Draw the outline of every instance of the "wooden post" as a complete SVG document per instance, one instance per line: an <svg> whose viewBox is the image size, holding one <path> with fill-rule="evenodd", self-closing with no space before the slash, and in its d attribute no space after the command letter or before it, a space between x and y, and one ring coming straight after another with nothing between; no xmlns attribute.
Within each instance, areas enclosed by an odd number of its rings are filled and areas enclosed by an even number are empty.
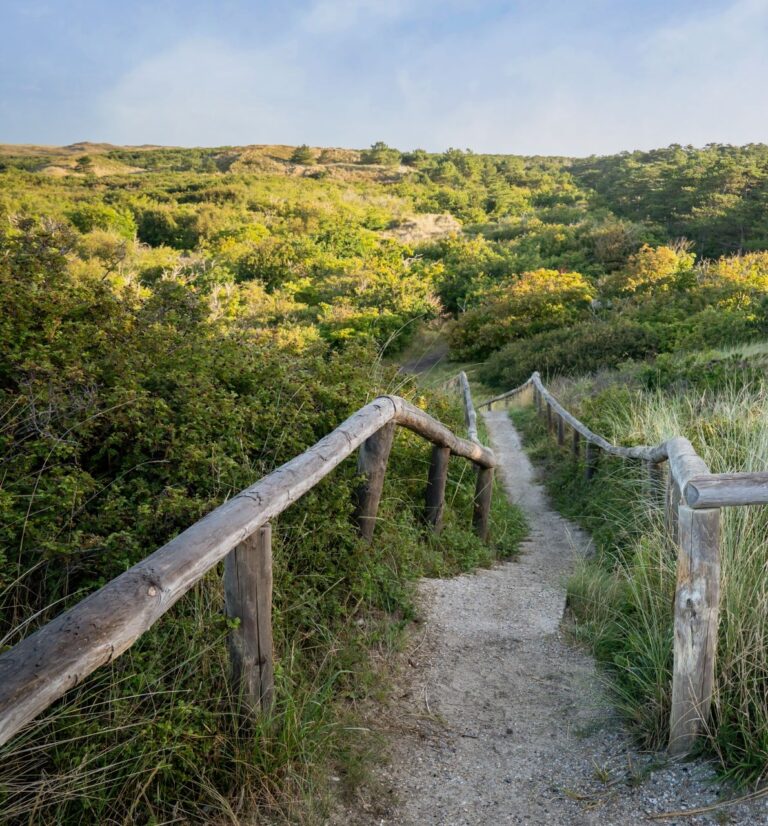
<svg viewBox="0 0 768 826"><path fill-rule="evenodd" d="M557 440L558 446L563 447L565 440L565 423L563 419L560 415L557 415Z"/></svg>
<svg viewBox="0 0 768 826"><path fill-rule="evenodd" d="M572 436L572 454L575 461L578 461L580 454L580 443L581 437L579 431L573 429Z"/></svg>
<svg viewBox="0 0 768 826"><path fill-rule="evenodd" d="M649 494L651 502L656 506L662 505L665 499L664 484L664 468L662 463L656 463L649 461L646 462L647 470Z"/></svg>
<svg viewBox="0 0 768 826"><path fill-rule="evenodd" d="M386 424L364 442L360 447L358 458L358 473L363 476L364 480L356 492L356 505L354 515L361 536L368 542L372 541L389 456L393 441L395 424L391 422Z"/></svg>
<svg viewBox="0 0 768 826"><path fill-rule="evenodd" d="M674 543L678 544L678 521L679 507L681 500L681 496L679 488L673 476L671 471L668 475L665 494L665 524L667 532Z"/></svg>
<svg viewBox="0 0 768 826"><path fill-rule="evenodd" d="M720 564L720 509L692 509L685 505L679 505L679 539L677 585L674 607L674 656L670 726L669 753L678 756L690 752L702 730L708 721L714 682L718 627Z"/></svg>
<svg viewBox="0 0 768 826"><path fill-rule="evenodd" d="M442 528L446 482L451 452L449 448L433 445L425 497L425 520L433 529L435 533L439 533Z"/></svg>
<svg viewBox="0 0 768 826"><path fill-rule="evenodd" d="M586 441L585 452L585 478L588 482L593 478L597 470L599 454L599 448L590 441Z"/></svg>
<svg viewBox="0 0 768 826"><path fill-rule="evenodd" d="M547 432L550 433L552 432L553 421L552 420L552 409L548 401L546 403L546 420Z"/></svg>
<svg viewBox="0 0 768 826"><path fill-rule="evenodd" d="M540 393L536 387L533 387L533 394L535 409L538 414L541 410L541 397Z"/></svg>
<svg viewBox="0 0 768 826"><path fill-rule="evenodd" d="M478 467L476 489L474 498L473 527L476 534L487 543L489 536L489 520L493 489L494 469Z"/></svg>
<svg viewBox="0 0 768 826"><path fill-rule="evenodd" d="M225 609L228 617L239 619L239 625L230 631L228 640L233 684L249 713L269 713L274 697L274 668L271 614L272 610L272 571L271 526L266 524L232 550L225 558L224 576Z"/></svg>

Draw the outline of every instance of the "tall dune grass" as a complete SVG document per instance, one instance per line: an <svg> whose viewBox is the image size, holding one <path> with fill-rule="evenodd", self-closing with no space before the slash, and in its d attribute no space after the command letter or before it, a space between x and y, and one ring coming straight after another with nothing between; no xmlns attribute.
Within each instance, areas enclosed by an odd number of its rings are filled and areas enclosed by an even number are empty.
<svg viewBox="0 0 768 826"><path fill-rule="evenodd" d="M578 622L577 631L613 670L619 703L648 745L662 746L666 743L670 700L672 652L672 602L675 585L676 551L664 531L662 507L649 495L643 467L637 464L604 459L598 478L587 487L581 480L580 468L570 467L554 473L554 492L560 507L592 529L598 548L595 558L582 562L569 583L569 601ZM742 782L761 780L768 769L768 507L723 508L722 517L721 605L715 697L705 745L717 754L725 771ZM620 444L655 444L678 433L688 437L714 472L768 470L768 385L744 388L734 381L716 389L668 394L614 386L582 402L580 412L592 428ZM561 390L572 410L578 407L586 385L571 383ZM528 422L529 434L535 435L537 426Z"/></svg>
<svg viewBox="0 0 768 826"><path fill-rule="evenodd" d="M722 523L721 616L718 641L716 697L710 740L726 766L742 778L760 776L768 767L768 508L757 507L723 508ZM667 397L660 393L637 395L622 418L618 410L612 409L614 431L628 440L656 442L677 433L687 435L713 472L768 470L768 386L746 389L733 384L721 390ZM664 546L657 529L655 544Z"/></svg>

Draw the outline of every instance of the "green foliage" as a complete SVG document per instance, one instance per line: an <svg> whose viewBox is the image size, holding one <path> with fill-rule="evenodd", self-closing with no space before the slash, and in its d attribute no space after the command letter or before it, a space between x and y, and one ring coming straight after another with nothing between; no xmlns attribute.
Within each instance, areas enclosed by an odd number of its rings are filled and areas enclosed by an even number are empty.
<svg viewBox="0 0 768 826"><path fill-rule="evenodd" d="M480 379L492 386L512 388L522 383L536 370L547 376L562 374L581 374L618 366L624 361L646 359L660 351L662 340L658 327L620 318L614 322L594 320L540 333L509 344L491 355L479 371Z"/></svg>
<svg viewBox="0 0 768 826"><path fill-rule="evenodd" d="M363 151L361 158L362 162L368 164L379 164L387 166L395 166L400 163L401 153L396 149L390 147L385 143L381 141L377 141L367 150Z"/></svg>
<svg viewBox="0 0 768 826"><path fill-rule="evenodd" d="M685 237L693 241L698 254L705 258L768 247L768 225L765 220L765 206L768 193L768 146L759 144L737 147L713 144L701 149L676 145L647 152L624 153L613 156L581 159L569 165L571 173L579 184L596 191L600 204L608 206L616 215L634 221L642 221L662 227L668 238Z"/></svg>
<svg viewBox="0 0 768 826"><path fill-rule="evenodd" d="M537 317L535 309L525 308L525 324L518 321L510 332L510 322L517 320L499 303L498 290L460 318L450 335L455 350L463 356L482 355L495 348L480 371L483 380L500 388L520 384L535 368L551 375L584 373L617 366L625 360L642 360L661 353L726 346L756 339L768 333L768 258L762 252L694 265L693 256L683 248L643 246L624 266L597 284L601 298L592 305L593 318L579 321L575 301L568 305L571 313L561 327L540 333L531 328ZM552 300L552 291L534 284L542 308ZM557 327L558 314L550 311L545 318L549 326ZM501 336L515 339L496 350Z"/></svg>
<svg viewBox="0 0 768 826"><path fill-rule="evenodd" d="M516 416L534 456L546 465L545 479L559 509L589 529L595 541L596 556L582 562L569 582L568 601L577 622L575 632L612 671L618 702L642 739L651 747L663 746L668 737L670 698L676 551L666 533L658 490L650 497L643 465L601 457L597 477L585 484L582 464L565 461L531 410ZM658 358L653 388L644 387L652 368L620 372L591 381L561 382L557 394L589 427L618 444L654 444L677 433L688 437L714 472L762 470L768 461L768 433L766 426L765 345L748 345L729 352ZM721 601L715 699L704 747L718 757L722 770L744 784L763 776L768 762L766 687L766 591L765 576L768 516L764 508L724 508L721 532Z"/></svg>
<svg viewBox="0 0 768 826"><path fill-rule="evenodd" d="M137 226L133 216L129 211L117 209L105 204L85 202L81 204L69 213L68 216L77 229L82 233L87 233L97 229L108 230L113 230L121 236L127 239L133 239L137 231Z"/></svg>
<svg viewBox="0 0 768 826"><path fill-rule="evenodd" d="M287 233L271 234L264 224L208 235L210 244L181 252L168 246L145 247L91 221L114 218L108 207L78 211L82 226L50 218L17 217L0 224L0 445L3 458L0 507L0 639L8 646L153 551L212 508L312 444L394 379L378 367L379 345L409 320L433 309L431 263L404 259L402 247L362 227L305 215L312 237L291 246ZM219 572L213 572L125 655L101 670L4 748L0 757L0 805L7 823L162 822L182 816L195 823L241 807L296 821L318 813L325 797L323 773L352 751L344 705L377 689L365 655L369 647L391 639L413 613L410 583L421 574L451 574L513 552L525 528L519 512L498 496L493 515L494 546L486 546L470 530L474 479L465 461L451 460L446 528L438 538L424 532L420 520L430 447L412 434L402 433L394 446L375 545L362 544L351 525L352 493L359 482L352 459L280 517L275 529L275 632L278 663L276 715L251 727L242 725L227 677ZM434 393L423 399L409 386L397 388L459 430L463 417L453 401ZM199 230L201 213L191 206L159 206L138 212L193 217ZM250 278L237 278L237 265L256 249L263 254ZM266 255L265 238L286 249L286 258ZM333 328L329 319L340 310L350 316Z"/></svg>
<svg viewBox="0 0 768 826"><path fill-rule="evenodd" d="M314 164L316 160L315 154L311 148L306 144L302 144L295 149L290 157L290 161L295 164L308 165Z"/></svg>
<svg viewBox="0 0 768 826"><path fill-rule="evenodd" d="M450 331L449 339L453 352L460 358L482 358L510 341L527 338L546 331L567 326L588 315L593 291L588 281L579 273L564 273L544 269L524 273L509 284L494 290L483 304L464 313Z"/></svg>

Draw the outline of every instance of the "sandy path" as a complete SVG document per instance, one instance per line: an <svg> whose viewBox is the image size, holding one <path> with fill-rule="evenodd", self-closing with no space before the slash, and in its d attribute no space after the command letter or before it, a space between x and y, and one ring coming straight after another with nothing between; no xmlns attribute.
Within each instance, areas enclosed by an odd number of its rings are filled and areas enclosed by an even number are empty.
<svg viewBox="0 0 768 826"><path fill-rule="evenodd" d="M407 657L409 665L395 704L384 712L392 730L391 762L379 771L379 801L344 822L408 825L511 824L632 824L647 821L647 813L697 806L715 799L711 765L675 764L650 769L659 756L640 755L634 750L607 702L592 659L566 642L560 629L565 605L564 579L576 555L589 552L589 537L551 509L505 412L495 412L485 417L508 496L525 510L531 530L519 561L447 580L425 580L422 585L424 629ZM750 811L730 809L731 823L768 823L766 808L753 807ZM695 824L722 822L709 815L662 822Z"/></svg>

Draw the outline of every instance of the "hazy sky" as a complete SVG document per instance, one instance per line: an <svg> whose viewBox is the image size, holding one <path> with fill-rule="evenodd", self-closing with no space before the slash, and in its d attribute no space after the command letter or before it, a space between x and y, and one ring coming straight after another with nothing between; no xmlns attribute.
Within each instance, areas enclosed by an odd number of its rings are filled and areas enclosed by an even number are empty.
<svg viewBox="0 0 768 826"><path fill-rule="evenodd" d="M362 147L381 139L402 149L456 147L498 152L586 154L686 143L768 141L768 0L357 0L120 0L0 0L0 142L68 143L80 140L188 145L279 143Z"/></svg>

